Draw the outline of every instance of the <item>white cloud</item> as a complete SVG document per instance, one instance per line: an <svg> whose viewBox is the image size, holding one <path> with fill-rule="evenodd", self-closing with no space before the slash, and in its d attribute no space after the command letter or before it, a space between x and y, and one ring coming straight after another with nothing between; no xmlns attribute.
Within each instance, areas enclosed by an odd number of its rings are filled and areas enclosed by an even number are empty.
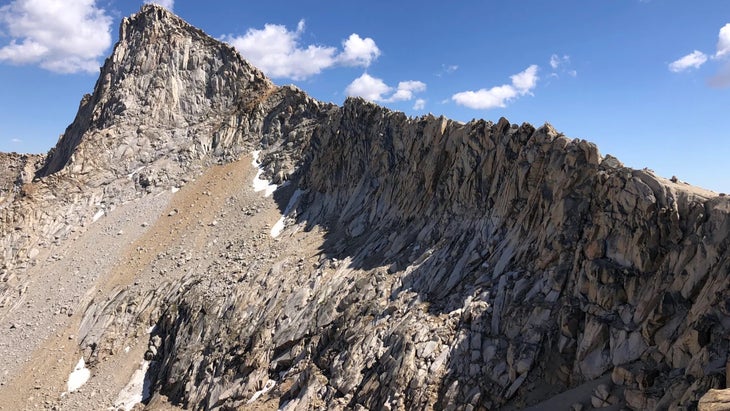
<svg viewBox="0 0 730 411"><path fill-rule="evenodd" d="M505 107L506 104L523 95L530 94L536 85L539 78L537 75L538 65L531 65L525 70L510 77L512 81L511 84L507 84L493 87L489 89L481 89L477 91L466 91L454 94L451 99L458 104L473 109L489 109L499 107Z"/></svg>
<svg viewBox="0 0 730 411"><path fill-rule="evenodd" d="M414 96L414 93L422 92L426 90L426 84L420 81L404 81L399 83L396 92L389 98L386 100L390 102L395 101L405 101L412 100Z"/></svg>
<svg viewBox="0 0 730 411"><path fill-rule="evenodd" d="M536 65L531 65L524 71L514 75L510 76L512 81L512 85L516 88L519 94L525 94L529 93L536 85L538 78L537 74L538 66Z"/></svg>
<svg viewBox="0 0 730 411"><path fill-rule="evenodd" d="M670 71L677 73L693 68L698 68L706 62L708 58L705 54L695 49L692 53L688 54L677 60L669 64L668 67Z"/></svg>
<svg viewBox="0 0 730 411"><path fill-rule="evenodd" d="M339 65L367 67L380 55L380 51L372 38L363 39L358 34L353 34L343 42L344 51L339 52L336 47L316 45L300 46L300 39L305 29L305 23L302 19L298 24L296 31L289 31L284 25L266 24L263 29L249 29L244 36L223 36L222 39L235 47L246 59L266 73L269 77L280 78L290 78L296 80L302 80L317 74L323 70Z"/></svg>
<svg viewBox="0 0 730 411"><path fill-rule="evenodd" d="M0 48L0 62L8 62L14 64L36 64L45 69L59 73L97 72L100 64L99 59L111 45L111 30L112 18L107 15L105 10L96 6L96 0L70 0L61 2L57 0L16 0L0 8L0 24L7 35L11 38L10 43Z"/></svg>
<svg viewBox="0 0 730 411"><path fill-rule="evenodd" d="M227 41L242 53L243 57L272 77L279 78L291 78L297 80L303 79L319 73L324 69L332 66L335 62L336 48L311 45L305 48L299 47L298 42L301 35L304 31L304 19L298 23L297 31L290 31L283 25L266 24L263 29L249 29L244 36L233 37L229 36L224 36L223 40Z"/></svg>
<svg viewBox="0 0 730 411"><path fill-rule="evenodd" d="M156 4L166 8L172 11L174 6L174 0L144 0L144 4Z"/></svg>
<svg viewBox="0 0 730 411"><path fill-rule="evenodd" d="M345 65L354 66L361 66L368 67L381 53L373 39L369 38L362 39L358 34L353 33L343 43L344 50L338 57L338 61Z"/></svg>
<svg viewBox="0 0 730 411"><path fill-rule="evenodd" d="M11 142L16 144L21 143L22 143L22 140L18 138L13 138L12 137Z"/></svg>
<svg viewBox="0 0 730 411"><path fill-rule="evenodd" d="M420 81L404 81L400 82L395 90L389 86L381 79L373 77L366 73L364 73L347 86L345 92L347 96L359 96L371 101L382 102L408 101L413 99L415 94L426 90L426 84Z"/></svg>
<svg viewBox="0 0 730 411"><path fill-rule="evenodd" d="M726 23L719 31L715 54L710 56L696 49L691 53L684 56L668 65L669 70L676 73L686 71L693 68L696 69L700 67L710 59L725 59L730 57L730 23ZM724 65L717 74L708 80L709 84L714 87L727 87L730 83L730 65Z"/></svg>
<svg viewBox="0 0 730 411"><path fill-rule="evenodd" d="M392 88L388 86L382 79L375 78L365 73L347 86L345 92L347 96L358 96L371 101L384 101L383 95L390 92Z"/></svg>
<svg viewBox="0 0 730 411"><path fill-rule="evenodd" d="M517 97L517 91L510 85L495 86L490 89L481 89L477 91L468 91L457 93L452 96L452 100L461 105L474 109L489 109L497 107L505 107L507 102Z"/></svg>
<svg viewBox="0 0 730 411"><path fill-rule="evenodd" d="M717 46L717 51L714 57L719 58L724 57L730 55L730 22L720 29L718 41Z"/></svg>
<svg viewBox="0 0 730 411"><path fill-rule="evenodd" d="M424 99L419 99L421 98L415 100L413 107L413 110L422 110L424 109L426 104L426 100Z"/></svg>

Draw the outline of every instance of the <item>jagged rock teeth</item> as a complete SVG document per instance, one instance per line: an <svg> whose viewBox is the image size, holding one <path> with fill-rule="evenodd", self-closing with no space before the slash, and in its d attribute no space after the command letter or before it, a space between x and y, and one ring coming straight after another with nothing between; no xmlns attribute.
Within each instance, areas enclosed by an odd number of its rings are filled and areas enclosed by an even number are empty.
<svg viewBox="0 0 730 411"><path fill-rule="evenodd" d="M159 235L141 246L132 264L148 282L133 280L78 309L82 350L100 364L117 354L131 340L146 338L142 355L150 361L151 409L165 400L194 409L231 409L265 401L285 409L484 409L556 406L549 398L563 391L557 405L566 407L695 408L703 392L726 385L730 320L730 199L625 166L587 141L569 139L550 126L514 125L506 119L461 123L430 115L414 119L357 98L347 99L342 107L315 101L295 87L276 87L232 49L157 6L144 6L141 12L123 21L118 45L103 67L93 94L83 98L77 117L48 157L0 155L0 194L2 260L0 310L11 306L27 278L17 268L37 257L47 237L59 243L126 201L146 202L173 188L194 201L160 210L159 220L141 219L136 225ZM210 165L238 160L253 150L263 150L255 162L263 177L279 185L272 201L252 192L253 171L234 167L224 175ZM269 235L280 210L289 225L275 240ZM723 399L714 392L699 405L720 403ZM219 188L213 194L197 177ZM155 324L146 337L139 327ZM110 231L121 239L129 229Z"/></svg>

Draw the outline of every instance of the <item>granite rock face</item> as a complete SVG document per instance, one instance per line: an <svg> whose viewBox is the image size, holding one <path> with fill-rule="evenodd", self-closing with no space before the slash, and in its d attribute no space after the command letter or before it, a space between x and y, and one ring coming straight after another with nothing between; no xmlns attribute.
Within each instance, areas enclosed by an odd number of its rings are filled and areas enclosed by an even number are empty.
<svg viewBox="0 0 730 411"><path fill-rule="evenodd" d="M13 200L20 191L22 186L32 181L35 171L44 160L44 156L40 155L9 153L0 153L0 205L12 203Z"/></svg>
<svg viewBox="0 0 730 411"><path fill-rule="evenodd" d="M221 155L235 147L240 150L242 136L249 124L242 124L241 109L252 104L273 86L260 72L241 59L231 47L216 41L160 8L147 10L123 21L119 32L120 40L105 63L92 95L83 97L76 119L67 130L38 173L39 178L58 172L80 174L106 169L116 175L132 173L140 167L153 165L159 158L172 159L183 165L209 152Z"/></svg>
<svg viewBox="0 0 730 411"><path fill-rule="evenodd" d="M226 163L258 149L264 177L281 186L274 196L290 220L278 242L254 253L244 225L209 223L216 236L215 259L171 278L150 294L119 293L86 306L80 334L81 350L103 363L139 323L155 325L145 357L155 363L148 372L153 391L148 408L165 401L192 409L235 409L265 399L282 409L494 409L532 406L595 381L605 381L577 401L588 407L624 406L635 410L697 408L701 395L713 388L725 388L730 340L730 200L712 193L656 176L649 170L630 170L586 141L569 139L547 124L541 127L479 120L464 124L431 115L413 119L359 99L348 99L342 107L317 102L296 88L275 86L227 45L218 42L159 7L149 6L123 22L119 43L103 68L93 95L83 98L78 116L29 182L27 167L41 158L0 157L25 170L0 176L4 194L10 181L27 195L2 201L5 299L11 302L32 245L51 234L62 244L64 233L81 229L99 210L126 201L141 201L165 189L182 185L214 163ZM315 242L316 255L281 245L296 238Z"/></svg>

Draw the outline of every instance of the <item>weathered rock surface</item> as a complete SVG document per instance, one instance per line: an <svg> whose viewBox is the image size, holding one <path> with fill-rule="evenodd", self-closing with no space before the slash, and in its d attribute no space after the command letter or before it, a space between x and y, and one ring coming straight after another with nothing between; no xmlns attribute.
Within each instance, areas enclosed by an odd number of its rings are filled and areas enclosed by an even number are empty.
<svg viewBox="0 0 730 411"><path fill-rule="evenodd" d="M719 390L711 389L700 399L698 407L699 411L723 411L730 410L730 390Z"/></svg>
<svg viewBox="0 0 730 411"><path fill-rule="evenodd" d="M122 24L120 42L104 66L93 95L83 98L78 116L29 183L27 167L40 158L0 157L15 170L0 176L0 186L26 194L1 201L3 260L0 319L17 300L16 291L26 284L23 267L51 241L62 247L69 233L84 232L91 221L127 201L142 204L168 188L189 184L200 174L215 190L196 185L184 196L199 196L163 212L148 230L158 236L138 238L139 255L130 262L136 280L124 287L110 287L79 308L78 343L99 379L123 349L142 339L152 392L148 408L235 409L249 407L296 409L511 409L542 404L561 393L573 395L564 402L566 408L692 409L708 389L725 387L730 343L730 199L658 177L648 170L631 170L586 141L568 139L548 124L541 127L479 120L464 124L431 115L413 119L359 99L348 99L342 107L316 102L294 87L277 87L230 49L157 6L147 6ZM273 196L280 213L289 208L288 225L277 239L271 238L266 202L255 198L248 175L235 166L221 176L210 165L234 162L252 150L261 150L262 175L281 186ZM139 330L154 326L149 337Z"/></svg>

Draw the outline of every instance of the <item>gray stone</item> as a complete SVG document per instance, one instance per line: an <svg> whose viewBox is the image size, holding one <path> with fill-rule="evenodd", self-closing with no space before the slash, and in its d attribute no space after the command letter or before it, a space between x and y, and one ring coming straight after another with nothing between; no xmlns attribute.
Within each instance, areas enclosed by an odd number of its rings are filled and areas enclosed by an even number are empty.
<svg viewBox="0 0 730 411"><path fill-rule="evenodd" d="M730 322L727 235L730 230L730 200L685 184L674 184L646 170L630 170L586 141L568 139L550 126L513 125L506 119L462 123L430 115L414 119L353 97L340 106L315 101L293 86L278 87L232 49L159 7L149 5L122 23L119 42L105 63L93 94L83 98L76 118L47 157L0 154L0 317L20 304L32 282L25 272L36 252L59 256L46 262L58 268L68 256L57 250L100 225L92 218L101 209L108 217L119 204L151 201L171 188L187 185L166 208L168 218L134 225L164 230L115 268L135 271L122 287L82 289L64 312L80 321L78 340L100 365L135 339L149 339L147 357L156 360L154 396L168 395L191 408L240 408L275 377L274 389L263 394L285 409L344 408L356 404L366 409L501 408L532 387L547 383L562 389L610 376L630 407L644 409L666 404L690 409L709 388L717 386ZM281 185L276 195L298 189L306 193L291 213L287 238L273 241L264 227L273 225L281 210L236 174L215 174L220 166L236 164L256 149L261 177ZM596 408L620 403L608 385L598 385L590 401ZM121 243L138 234L111 228L105 234ZM166 236L173 231L186 246L172 247ZM693 385L673 383L686 373L694 378ZM205 187L195 186L211 175L217 176ZM17 324L38 324L32 317ZM184 208L175 202L193 198ZM155 323L152 337L143 331Z"/></svg>

